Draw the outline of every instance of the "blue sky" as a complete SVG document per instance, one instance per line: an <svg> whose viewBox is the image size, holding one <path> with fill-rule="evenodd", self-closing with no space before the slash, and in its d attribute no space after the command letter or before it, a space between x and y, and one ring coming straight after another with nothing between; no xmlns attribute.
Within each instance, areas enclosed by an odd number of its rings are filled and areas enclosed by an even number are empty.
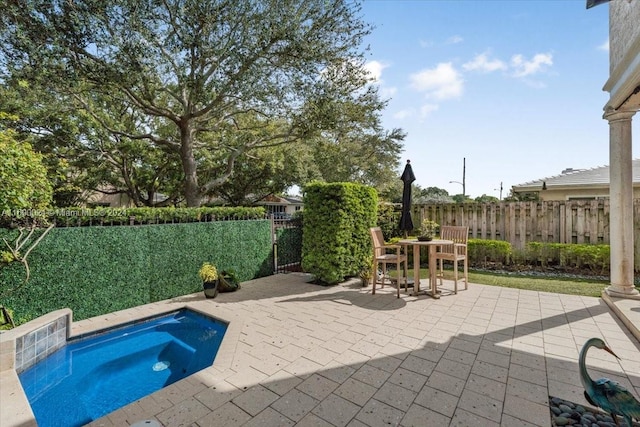
<svg viewBox="0 0 640 427"><path fill-rule="evenodd" d="M462 185L448 181L462 181L463 158L466 158L466 194L475 197L485 194L499 197L500 182L503 186L503 197L508 196L511 186L558 174L565 168L591 168L609 164L608 122L601 117L609 95L602 90L609 73L608 28L608 4L586 10L584 0L466 0L364 0L362 18L376 27L368 38L367 65L383 97L390 101L383 115L383 123L387 129L399 127L407 132L400 174L407 158L411 160L417 184L424 188L433 186L446 189L450 194L462 193ZM640 141L640 116L636 116L633 128L636 141ZM640 142L633 147L633 158L640 158Z"/></svg>

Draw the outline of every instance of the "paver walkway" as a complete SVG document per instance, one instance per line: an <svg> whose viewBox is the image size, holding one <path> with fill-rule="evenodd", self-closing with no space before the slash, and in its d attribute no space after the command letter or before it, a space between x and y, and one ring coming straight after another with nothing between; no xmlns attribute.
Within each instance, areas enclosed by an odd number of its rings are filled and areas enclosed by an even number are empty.
<svg viewBox="0 0 640 427"><path fill-rule="evenodd" d="M166 310L168 305L192 301L236 315L235 332L225 338L224 348L213 366L92 423L93 426L125 426L149 418L167 427L296 426L550 426L548 395L555 396L586 405L579 380L577 360L580 347L589 337L602 336L621 358L620 362L605 352L593 348L588 356L592 377L608 376L640 395L640 345L600 298L572 296L470 284L469 289L435 300L425 296L395 298L394 289L387 287L373 295L355 282L325 288L305 282L305 275L291 274L268 277L243 284L242 289L207 301L200 294L154 305ZM94 320L79 322L78 327L89 327Z"/></svg>

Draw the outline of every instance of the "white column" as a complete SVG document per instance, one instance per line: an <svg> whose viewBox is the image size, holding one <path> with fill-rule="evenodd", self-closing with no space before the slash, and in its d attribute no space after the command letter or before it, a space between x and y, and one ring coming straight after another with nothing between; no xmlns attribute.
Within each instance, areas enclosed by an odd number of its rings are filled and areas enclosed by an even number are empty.
<svg viewBox="0 0 640 427"><path fill-rule="evenodd" d="M611 264L610 275L611 285L605 289L607 294L614 297L633 298L640 298L639 293L634 286L634 245L633 212L632 161L632 117L636 111L615 111L605 113L604 118L608 120L610 128L610 244L611 253L610 258Z"/></svg>

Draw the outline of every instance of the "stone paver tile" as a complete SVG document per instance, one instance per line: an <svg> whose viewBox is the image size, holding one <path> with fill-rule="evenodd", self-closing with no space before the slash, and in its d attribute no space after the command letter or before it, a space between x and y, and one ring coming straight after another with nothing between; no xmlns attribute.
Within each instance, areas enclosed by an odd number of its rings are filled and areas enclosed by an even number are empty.
<svg viewBox="0 0 640 427"><path fill-rule="evenodd" d="M584 389L582 385L578 386L557 381L550 379L548 393L550 396L559 397L570 401L576 403L589 406L593 406L586 401L584 395Z"/></svg>
<svg viewBox="0 0 640 427"><path fill-rule="evenodd" d="M414 427L437 426L449 426L450 418L422 406L413 403L402 419L400 426L405 427Z"/></svg>
<svg viewBox="0 0 640 427"><path fill-rule="evenodd" d="M480 345L478 342L475 342L464 339L458 338L454 338L451 342L449 347L452 348L465 351L471 353L475 354L479 351Z"/></svg>
<svg viewBox="0 0 640 427"><path fill-rule="evenodd" d="M351 331L343 331L333 338L325 343L327 346L324 348L332 349L334 351L341 353L348 349L351 345L362 339L364 335ZM336 345L339 346L339 349L333 349L332 347Z"/></svg>
<svg viewBox="0 0 640 427"><path fill-rule="evenodd" d="M443 358L470 365L472 365L476 357L476 353L470 353L466 351L453 348L449 347L444 353Z"/></svg>
<svg viewBox="0 0 640 427"><path fill-rule="evenodd" d="M395 426L399 425L405 413L382 402L380 402L374 399L370 399L367 403L356 416L356 419L360 421L369 427L382 427Z"/></svg>
<svg viewBox="0 0 640 427"><path fill-rule="evenodd" d="M421 340L416 338L410 337L403 335L395 335L389 344L395 344L406 349L410 351L419 347Z"/></svg>
<svg viewBox="0 0 640 427"><path fill-rule="evenodd" d="M362 338L362 341L372 343L382 347L389 343L392 339L392 338L395 333L392 335L383 334L376 330Z"/></svg>
<svg viewBox="0 0 640 427"><path fill-rule="evenodd" d="M500 401L504 400L506 385L505 383L474 374L471 374L468 379L466 385L466 389L482 394L486 395L491 398Z"/></svg>
<svg viewBox="0 0 640 427"><path fill-rule="evenodd" d="M428 378L426 385L430 387L444 392L459 397L464 389L466 381L462 379L440 372L436 371Z"/></svg>
<svg viewBox="0 0 640 427"><path fill-rule="evenodd" d="M507 382L507 394L529 400L541 404L547 404L548 400L549 392L546 385L542 386L510 377Z"/></svg>
<svg viewBox="0 0 640 427"><path fill-rule="evenodd" d="M277 394L260 385L252 387L231 401L243 410L253 416L255 416L262 411L279 398Z"/></svg>
<svg viewBox="0 0 640 427"><path fill-rule="evenodd" d="M268 378L268 375L255 369L245 365L245 366L241 371L234 374L226 378L226 381L232 384L241 390L245 390L254 385L255 385Z"/></svg>
<svg viewBox="0 0 640 427"><path fill-rule="evenodd" d="M368 355L354 351L350 349L341 354L337 359L343 364L348 365L357 370L365 363L369 361L370 357ZM369 354L373 354L377 353L377 349L376 351Z"/></svg>
<svg viewBox="0 0 640 427"><path fill-rule="evenodd" d="M428 378L428 377L403 368L399 368L389 377L388 381L413 391L417 393L421 390Z"/></svg>
<svg viewBox="0 0 640 427"><path fill-rule="evenodd" d="M500 354L499 352L484 350L486 349L480 349L477 355L477 360L482 361L496 365L502 367L508 368L510 363L510 355L504 354Z"/></svg>
<svg viewBox="0 0 640 427"><path fill-rule="evenodd" d="M293 389L273 403L271 407L287 417L295 421L299 421L319 403L319 400L315 399L308 395L296 389Z"/></svg>
<svg viewBox="0 0 640 427"><path fill-rule="evenodd" d="M283 370L277 372L265 380L260 383L266 387L270 390L281 396L285 394L296 386L304 380L293 375Z"/></svg>
<svg viewBox="0 0 640 427"><path fill-rule="evenodd" d="M378 389L377 388L352 378L349 378L334 391L335 394L348 400L358 405L362 406L375 394Z"/></svg>
<svg viewBox="0 0 640 427"><path fill-rule="evenodd" d="M243 425L243 427L288 427L296 425L294 422L278 412L271 408L267 408L251 419L250 421Z"/></svg>
<svg viewBox="0 0 640 427"><path fill-rule="evenodd" d="M507 394L504 404L504 413L526 420L530 423L539 426L548 426L550 417L549 406L541 404L535 403L531 401Z"/></svg>
<svg viewBox="0 0 640 427"><path fill-rule="evenodd" d="M502 417L500 427L511 427L515 426L522 427L549 427L549 423L543 426L539 426L535 424L530 423L525 420L519 419L507 414L503 414Z"/></svg>
<svg viewBox="0 0 640 427"><path fill-rule="evenodd" d="M350 347L350 350L367 356L367 360L369 355L379 353L380 349L384 347L384 345L378 345L371 342L366 342L368 341L361 340Z"/></svg>
<svg viewBox="0 0 640 427"><path fill-rule="evenodd" d="M311 396L316 399L321 400L330 395L340 384L317 374L313 374L296 387L299 390Z"/></svg>
<svg viewBox="0 0 640 427"><path fill-rule="evenodd" d="M405 369L426 376L430 376L436 366L436 363L411 355L410 355L401 363L400 367Z"/></svg>
<svg viewBox="0 0 640 427"><path fill-rule="evenodd" d="M197 420L197 425L201 427L213 427L222 426L229 427L242 426L251 419L251 416L232 403L228 401L227 403L203 417ZM164 424L166 425L177 426L177 424Z"/></svg>
<svg viewBox="0 0 640 427"><path fill-rule="evenodd" d="M454 414L459 398L439 390L425 386L416 397L414 403L442 414L450 418Z"/></svg>
<svg viewBox="0 0 640 427"><path fill-rule="evenodd" d="M543 386L546 386L547 382L547 378L546 371L537 369L534 368L516 364L511 364L509 371L509 378L515 378L535 384Z"/></svg>
<svg viewBox="0 0 640 427"><path fill-rule="evenodd" d="M342 427L347 425L355 416L360 411L361 407L335 394L331 394L318 405L313 409L312 413L335 426Z"/></svg>
<svg viewBox="0 0 640 427"><path fill-rule="evenodd" d="M335 337L327 341L321 343L319 346L325 349L335 353L342 353L351 347L354 343L359 341L362 336L351 332L347 332L352 336L346 337L348 340ZM353 339L353 342L349 341Z"/></svg>
<svg viewBox="0 0 640 427"><path fill-rule="evenodd" d="M292 362L303 355L308 352L308 350L299 346L293 344L289 344L279 349L279 351L272 353L275 355L290 362Z"/></svg>
<svg viewBox="0 0 640 427"><path fill-rule="evenodd" d="M374 399L390 405L401 410L406 411L410 406L412 404L418 393L387 381L374 395Z"/></svg>
<svg viewBox="0 0 640 427"><path fill-rule="evenodd" d="M323 366L326 365L340 356L340 353L334 352L326 349L319 345L314 348L305 354L304 358L308 359Z"/></svg>
<svg viewBox="0 0 640 427"><path fill-rule="evenodd" d="M375 387L380 387L384 382L388 380L391 375L390 373L384 370L374 366L370 361L365 364L352 375L352 378L358 380Z"/></svg>
<svg viewBox="0 0 640 427"><path fill-rule="evenodd" d="M206 416L210 411L210 409L194 397L181 401L180 403L169 408L157 415L158 420L165 426L188 426L200 418Z"/></svg>
<svg viewBox="0 0 640 427"><path fill-rule="evenodd" d="M438 362L444 353L444 351L437 349L428 347L424 347L416 350L413 350L410 355L433 362Z"/></svg>
<svg viewBox="0 0 640 427"><path fill-rule="evenodd" d="M323 368L323 366L315 362L304 357L300 357L285 367L284 370L289 373L296 376L304 379Z"/></svg>
<svg viewBox="0 0 640 427"><path fill-rule="evenodd" d="M448 427L499 427L499 424L496 422L476 415L460 408L458 408L451 421Z"/></svg>
<svg viewBox="0 0 640 427"><path fill-rule="evenodd" d="M411 350L413 350L391 342L385 346L380 350L380 354L381 353L388 356L397 357L404 359Z"/></svg>
<svg viewBox="0 0 640 427"><path fill-rule="evenodd" d="M485 362L476 360L472 368L471 372L475 374L506 383L508 376L508 369L506 368L495 365Z"/></svg>
<svg viewBox="0 0 640 427"><path fill-rule="evenodd" d="M371 358L366 364L383 370L390 373L394 372L401 364L408 354L404 353L401 357L396 357L390 356L380 353Z"/></svg>
<svg viewBox="0 0 640 427"><path fill-rule="evenodd" d="M306 416L297 423L296 422L296 427L336 427L327 421L316 415L312 413L308 413Z"/></svg>
<svg viewBox="0 0 640 427"><path fill-rule="evenodd" d="M442 358L438 363L435 368L436 371L442 372L453 376L462 379L466 380L470 372L471 372L472 366L454 361L449 359Z"/></svg>
<svg viewBox="0 0 640 427"><path fill-rule="evenodd" d="M337 361L334 361L329 364L322 370L316 373L336 382L342 383L348 378L356 372L356 369L350 366L345 365Z"/></svg>
<svg viewBox="0 0 640 427"><path fill-rule="evenodd" d="M518 351L514 351L511 356L511 364L516 364L542 370L547 368L546 367L545 359L543 355L534 355L530 353L526 353Z"/></svg>
<svg viewBox="0 0 640 427"><path fill-rule="evenodd" d="M466 389L465 389L458 403L458 407L481 417L486 418L495 422L499 422L501 417L502 409L502 401L490 398L491 397Z"/></svg>

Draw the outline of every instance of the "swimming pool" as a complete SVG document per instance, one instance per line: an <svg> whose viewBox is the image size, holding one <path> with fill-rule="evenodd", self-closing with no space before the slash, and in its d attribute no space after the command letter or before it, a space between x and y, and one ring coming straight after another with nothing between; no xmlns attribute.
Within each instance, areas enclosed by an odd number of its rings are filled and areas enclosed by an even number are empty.
<svg viewBox="0 0 640 427"><path fill-rule="evenodd" d="M149 394L212 365L227 327L226 324L190 310L184 309L161 317L151 318L121 327L97 332L87 336L70 340L65 346L20 374L19 379L31 405L39 427L56 426L78 426L88 423Z"/></svg>

